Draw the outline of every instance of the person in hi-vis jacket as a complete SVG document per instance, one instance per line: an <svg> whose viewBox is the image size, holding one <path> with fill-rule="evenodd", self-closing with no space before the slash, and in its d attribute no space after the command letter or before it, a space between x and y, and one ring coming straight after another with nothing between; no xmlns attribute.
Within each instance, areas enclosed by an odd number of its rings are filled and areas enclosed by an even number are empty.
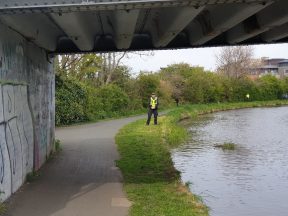
<svg viewBox="0 0 288 216"><path fill-rule="evenodd" d="M154 116L154 125L157 125L158 108L159 102L157 97L155 93L152 93L150 99L149 98L148 111L148 118L146 124L147 125L151 124L150 123L150 121L153 113Z"/></svg>

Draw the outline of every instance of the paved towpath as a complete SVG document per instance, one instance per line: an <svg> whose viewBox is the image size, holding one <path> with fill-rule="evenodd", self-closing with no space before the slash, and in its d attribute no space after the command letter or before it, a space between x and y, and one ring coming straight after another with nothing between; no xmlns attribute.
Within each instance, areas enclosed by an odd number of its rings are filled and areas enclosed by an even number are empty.
<svg viewBox="0 0 288 216"><path fill-rule="evenodd" d="M41 176L35 181L24 186L11 200L9 205L8 216L127 216L130 202L125 197L122 188L122 177L120 172L115 166L115 161L119 158L114 140L114 137L119 129L126 124L137 119L145 117L144 116L108 121L91 124L56 129L56 138L61 140L63 146L63 150L57 157L46 164L41 171Z"/></svg>

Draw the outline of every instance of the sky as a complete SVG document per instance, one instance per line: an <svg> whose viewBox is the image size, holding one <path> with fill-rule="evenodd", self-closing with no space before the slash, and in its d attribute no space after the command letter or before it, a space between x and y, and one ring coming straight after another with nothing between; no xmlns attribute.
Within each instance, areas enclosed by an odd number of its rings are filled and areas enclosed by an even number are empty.
<svg viewBox="0 0 288 216"><path fill-rule="evenodd" d="M188 63L193 66L201 66L208 70L214 70L216 67L216 59L215 55L219 52L221 48L217 47L212 48L199 48L176 50L154 51L154 56L144 56L140 57L139 55L129 55L129 58L124 59L123 64L128 65L132 69L132 73L136 74L142 71L158 71L161 67L165 67L171 64L185 62L183 63ZM254 54L255 58L267 57L272 58L288 58L288 43L286 44L257 45L254 46Z"/></svg>

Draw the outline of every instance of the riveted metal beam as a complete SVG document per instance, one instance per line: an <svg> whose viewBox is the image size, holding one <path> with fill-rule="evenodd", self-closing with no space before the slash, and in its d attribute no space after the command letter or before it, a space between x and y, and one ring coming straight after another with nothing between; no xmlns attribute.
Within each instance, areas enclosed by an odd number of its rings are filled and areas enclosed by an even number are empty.
<svg viewBox="0 0 288 216"><path fill-rule="evenodd" d="M230 44L235 44L240 43L248 39L270 30L278 26L280 26L288 22L288 0L278 0L268 7L236 26L227 32L227 39Z"/></svg>
<svg viewBox="0 0 288 216"><path fill-rule="evenodd" d="M189 37L191 45L198 46L204 44L209 41L226 31L240 23L244 20L260 11L261 10L270 5L269 3L265 4L261 4L257 3L258 4L235 4L231 5L227 4L219 6L219 5L208 6L207 10L205 10L186 28L189 33Z"/></svg>
<svg viewBox="0 0 288 216"><path fill-rule="evenodd" d="M129 10L125 11L121 10L122 11L115 11L111 16L111 22L113 29L113 35L116 46L119 49L127 49L130 47L134 34L137 21L139 14L139 10Z"/></svg>
<svg viewBox="0 0 288 216"><path fill-rule="evenodd" d="M61 37L66 34L60 30L49 18L46 14L41 14L37 15L37 20L33 14L26 15L20 14L15 15L0 15L0 19L3 23L22 35L28 40L45 49L49 51L55 51L57 43L59 37Z"/></svg>
<svg viewBox="0 0 288 216"><path fill-rule="evenodd" d="M211 0L20 0L0 0L0 13L39 13L56 13L60 12L65 13L65 12L88 11L111 10L120 10L143 9L151 8L168 7L178 7L189 6L198 7L215 4L224 4L241 3L245 2L247 4L255 3L272 2L278 0Z"/></svg>
<svg viewBox="0 0 288 216"><path fill-rule="evenodd" d="M154 16L151 16L150 21L150 29L149 29L152 39L152 41L155 47L164 47L172 41L190 22L204 9L204 6L198 8L192 7L170 8L165 8L154 11Z"/></svg>
<svg viewBox="0 0 288 216"><path fill-rule="evenodd" d="M74 43L80 50L84 51L88 51L92 50L94 46L95 36L95 26L94 26L90 24L94 22L95 21L88 18L87 14L83 14L83 12L79 12L77 13L67 13L63 14L55 13L50 14L50 15L54 21L56 23L61 27L66 34Z"/></svg>
<svg viewBox="0 0 288 216"><path fill-rule="evenodd" d="M272 30L266 32L261 35L261 38L265 41L269 43L274 42L275 42L284 38L288 37L288 23L282 25L272 29Z"/></svg>
<svg viewBox="0 0 288 216"><path fill-rule="evenodd" d="M168 49L198 47L220 46L232 44L268 43L288 41L288 0L0 0L0 21L16 31L28 40L52 53L68 53L137 50L154 49Z"/></svg>

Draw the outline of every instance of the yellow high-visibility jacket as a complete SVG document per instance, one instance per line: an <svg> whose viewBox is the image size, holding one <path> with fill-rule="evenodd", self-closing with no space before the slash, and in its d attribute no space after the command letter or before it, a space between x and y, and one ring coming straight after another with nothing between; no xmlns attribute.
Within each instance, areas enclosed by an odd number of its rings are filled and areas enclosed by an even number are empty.
<svg viewBox="0 0 288 216"><path fill-rule="evenodd" d="M153 100L152 96L150 99L150 104L149 104L151 109L157 109L158 107L158 99L156 96Z"/></svg>

